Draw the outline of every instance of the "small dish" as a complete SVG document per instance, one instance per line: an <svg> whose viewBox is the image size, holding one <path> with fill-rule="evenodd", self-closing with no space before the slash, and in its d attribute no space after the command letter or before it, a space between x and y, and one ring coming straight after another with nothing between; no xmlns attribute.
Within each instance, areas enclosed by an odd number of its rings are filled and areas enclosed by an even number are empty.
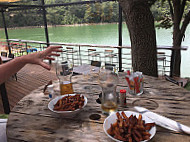
<svg viewBox="0 0 190 142"><path fill-rule="evenodd" d="M110 128L111 124L115 123L117 119L116 112L113 113L107 117L104 121L103 127L104 131L108 137L117 142L123 142L119 140L114 138L110 135L107 133L107 130ZM131 111L124 111L124 112L128 118L129 117L132 115L137 117L137 118L139 117L139 113ZM156 126L153 126L150 130L149 132L151 135L149 141L154 136L156 132ZM145 123L154 123L152 120L142 114L142 120L145 120ZM143 142L147 142L148 140L143 140L145 141L140 141ZM122 111L119 111L120 115Z"/></svg>
<svg viewBox="0 0 190 142"><path fill-rule="evenodd" d="M54 110L54 106L57 102L58 101L64 97L67 96L74 96L77 94L67 94L65 95L59 96L51 100L48 105L48 108L53 112L61 114L65 117L73 117L80 112L82 111L80 110L84 110L83 109L87 104L87 98L83 95L81 96L84 96L84 101L85 99L84 104L81 109L77 109L73 111L58 111Z"/></svg>

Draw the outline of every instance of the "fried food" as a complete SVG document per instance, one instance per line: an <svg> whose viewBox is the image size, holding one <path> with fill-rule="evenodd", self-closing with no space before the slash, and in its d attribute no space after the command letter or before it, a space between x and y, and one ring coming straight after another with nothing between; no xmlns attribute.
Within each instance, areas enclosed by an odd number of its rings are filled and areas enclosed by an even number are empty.
<svg viewBox="0 0 190 142"><path fill-rule="evenodd" d="M77 109L81 109L83 107L85 99L84 100L84 96L79 95L81 94L77 94L74 96L69 96L71 95L66 96L59 100L57 102L54 106L54 110L59 111L75 111Z"/></svg>
<svg viewBox="0 0 190 142"><path fill-rule="evenodd" d="M115 123L111 124L110 128L107 131L107 133L116 139L127 142L138 142L146 140L149 140L151 135L149 132L150 129L154 126L155 126L155 123L146 123L144 122L146 121L142 120L142 116L141 113L137 119L136 116L131 115L130 117L127 117L125 113L123 112L121 112L121 115L118 111L116 114L117 118L117 120Z"/></svg>

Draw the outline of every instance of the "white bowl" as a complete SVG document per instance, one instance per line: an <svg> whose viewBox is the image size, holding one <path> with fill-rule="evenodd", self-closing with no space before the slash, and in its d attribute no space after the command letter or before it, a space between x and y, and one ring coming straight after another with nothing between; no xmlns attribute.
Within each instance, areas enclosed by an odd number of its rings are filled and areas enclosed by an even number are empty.
<svg viewBox="0 0 190 142"><path fill-rule="evenodd" d="M83 95L81 96L84 96L84 101L85 99L83 107L81 109L77 109L73 111L59 111L53 110L54 106L57 102L59 100L63 98L64 97L69 95L70 96L74 96L77 94L65 94L67 95L58 96L50 101L48 105L48 108L52 111L56 113L62 114L64 117L73 117L81 111L87 104L87 98Z"/></svg>
<svg viewBox="0 0 190 142"><path fill-rule="evenodd" d="M115 123L117 119L116 112L113 113L107 117L104 121L103 127L104 131L108 137L117 142L123 142L119 140L114 138L110 135L107 133L107 130L110 128L111 124ZM132 115L137 117L137 118L139 117L139 113L131 111L124 111L124 112L128 118L129 117ZM142 120L145 120L145 123L154 123L152 120L142 114ZM155 126L151 128L149 132L151 134L150 139L155 135L156 131L156 127ZM142 142L146 142L149 140L143 140L145 141L140 141ZM120 115L122 111L119 111Z"/></svg>

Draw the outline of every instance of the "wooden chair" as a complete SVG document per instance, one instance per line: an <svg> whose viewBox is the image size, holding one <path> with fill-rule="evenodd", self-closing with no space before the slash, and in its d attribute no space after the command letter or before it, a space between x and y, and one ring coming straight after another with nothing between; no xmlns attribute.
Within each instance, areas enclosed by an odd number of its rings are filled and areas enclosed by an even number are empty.
<svg viewBox="0 0 190 142"><path fill-rule="evenodd" d="M93 61L92 59L91 64L92 66L101 67L101 62L99 61Z"/></svg>
<svg viewBox="0 0 190 142"><path fill-rule="evenodd" d="M101 61L101 57L99 52L96 51L96 49L88 49L88 61L95 60L96 60L97 57L99 57L99 61Z"/></svg>
<svg viewBox="0 0 190 142"><path fill-rule="evenodd" d="M110 64L114 63L114 57L117 61L117 56L116 52L115 54L113 50L105 50L104 55L105 53L105 62L107 62L106 59L108 58L109 59L109 63L112 63Z"/></svg>
<svg viewBox="0 0 190 142"><path fill-rule="evenodd" d="M7 52L1 51L1 56L7 57Z"/></svg>
<svg viewBox="0 0 190 142"><path fill-rule="evenodd" d="M78 50L74 50L74 48L72 47L66 47L66 50L67 60L70 60L71 58L73 65L77 64L75 62L76 59L78 65L79 63L79 55ZM72 58L69 57L70 55L71 57Z"/></svg>
<svg viewBox="0 0 190 142"><path fill-rule="evenodd" d="M115 64L105 63L105 69L107 69L113 71L115 71L113 69L117 66Z"/></svg>
<svg viewBox="0 0 190 142"><path fill-rule="evenodd" d="M165 52L157 52L157 61L158 61L158 72L161 72L161 75L164 76L165 73L165 67L166 67L166 56L165 56ZM161 62L159 63L159 62ZM161 63L161 64L160 64Z"/></svg>

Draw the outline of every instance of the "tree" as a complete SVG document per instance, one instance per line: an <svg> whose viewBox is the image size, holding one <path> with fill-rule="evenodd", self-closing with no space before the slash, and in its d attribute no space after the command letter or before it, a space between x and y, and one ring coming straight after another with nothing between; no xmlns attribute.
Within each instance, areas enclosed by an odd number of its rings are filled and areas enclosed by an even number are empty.
<svg viewBox="0 0 190 142"><path fill-rule="evenodd" d="M87 23L89 22L90 24L92 21L92 17L93 19L92 14L92 8L90 4L88 4L87 6L86 4L86 9L84 18Z"/></svg>
<svg viewBox="0 0 190 142"><path fill-rule="evenodd" d="M132 56L132 62L133 70L136 71L140 71L147 75L154 76L158 76L157 63L157 54L156 41L156 37L154 23L154 19L152 14L150 10L150 3L146 0L118 0L120 5L122 8L126 22L130 35L131 42Z"/></svg>
<svg viewBox="0 0 190 142"><path fill-rule="evenodd" d="M178 49L181 47L181 44L185 34L185 32L190 21L190 10L185 10L185 9L187 5L188 0L167 0L168 3L170 8L170 12L171 16L170 21L165 22L166 24L171 21L172 22L173 30L173 48ZM181 50L176 50L172 52L172 57L171 61L174 61L174 63L173 67L170 68L173 69L173 75L178 76L180 76L180 72L181 58ZM162 0L163 4L165 1L166 0Z"/></svg>

